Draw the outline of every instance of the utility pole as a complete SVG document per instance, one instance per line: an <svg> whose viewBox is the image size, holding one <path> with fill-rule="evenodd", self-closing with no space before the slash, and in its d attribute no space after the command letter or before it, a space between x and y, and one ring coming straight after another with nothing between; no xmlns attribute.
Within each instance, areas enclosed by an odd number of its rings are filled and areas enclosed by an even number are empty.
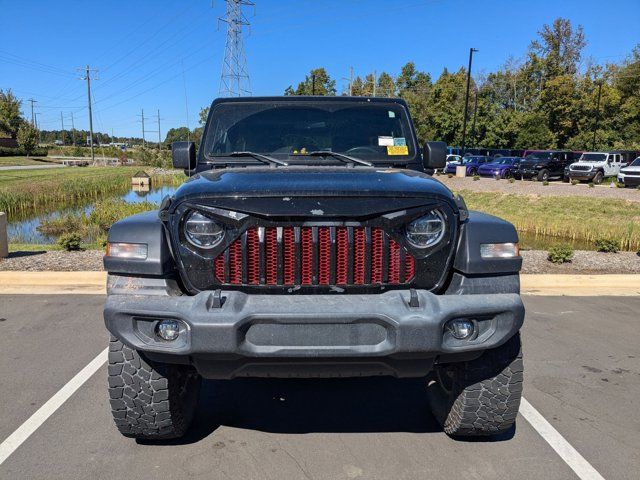
<svg viewBox="0 0 640 480"><path fill-rule="evenodd" d="M142 136L143 143L142 145L144 149L146 145L145 140L145 126L144 122L145 120L144 113L144 109L141 109L141 113L140 118L141 116L142 132Z"/></svg>
<svg viewBox="0 0 640 480"><path fill-rule="evenodd" d="M28 101L30 102L31 106L31 122L35 129L36 124L35 121L34 107L34 103L37 103L37 101L32 98L31 97Z"/></svg>
<svg viewBox="0 0 640 480"><path fill-rule="evenodd" d="M349 82L349 96L352 96L353 88L352 90L353 82L353 67L350 67L350 75L348 78L346 77L341 78L344 80L348 80Z"/></svg>
<svg viewBox="0 0 640 480"><path fill-rule="evenodd" d="M226 0L226 14L224 18L219 18L219 22L221 21L227 24L227 35L219 91L219 95L228 97L241 96L251 94L250 79L247 69L242 28L251 25L242 11L243 6L251 6L255 8L255 2L248 0Z"/></svg>
<svg viewBox="0 0 640 480"><path fill-rule="evenodd" d="M314 74L312 74L312 95L316 95L316 75Z"/></svg>
<svg viewBox="0 0 640 480"><path fill-rule="evenodd" d="M595 122L594 127L592 145L592 151L596 151L596 138L599 121L600 111L601 94L602 86L602 79L598 85L598 91Z"/></svg>
<svg viewBox="0 0 640 480"><path fill-rule="evenodd" d="M161 122L160 114L160 110L158 109L157 113L157 117L158 135L158 149L160 152L161 148L161 127L160 120Z"/></svg>
<svg viewBox="0 0 640 480"><path fill-rule="evenodd" d="M377 89L376 90L377 84L377 71L374 70L373 77L373 97L376 97Z"/></svg>
<svg viewBox="0 0 640 480"><path fill-rule="evenodd" d="M64 124L63 112L61 110L60 115L62 131L61 136L62 143L64 146L65 140L65 138L64 131L65 133Z"/></svg>
<svg viewBox="0 0 640 480"><path fill-rule="evenodd" d="M474 104L473 123L472 121L471 135L470 136L472 140L472 144L475 148L476 136L475 137L476 128L476 118L477 114L478 98L478 90L476 87L475 91Z"/></svg>
<svg viewBox="0 0 640 480"><path fill-rule="evenodd" d="M467 118L468 108L469 94L470 88L471 72L473 53L479 51L476 49L470 47L469 56L469 62L467 74L467 80L466 89L465 102L463 122L462 143L461 148L462 156L465 152L466 130Z"/></svg>
<svg viewBox="0 0 640 480"><path fill-rule="evenodd" d="M74 147L75 145L75 134L74 119L73 112L71 112L71 116L72 134L72 143Z"/></svg>
<svg viewBox="0 0 640 480"><path fill-rule="evenodd" d="M84 76L80 78L87 81L87 86L88 108L89 116L90 138L90 143L92 163L95 164L95 157L93 137L93 128L92 109L91 86L91 76L92 72L98 72L94 69L90 69L89 64L83 69L80 68L76 70L84 70ZM93 78L97 80L97 77Z"/></svg>

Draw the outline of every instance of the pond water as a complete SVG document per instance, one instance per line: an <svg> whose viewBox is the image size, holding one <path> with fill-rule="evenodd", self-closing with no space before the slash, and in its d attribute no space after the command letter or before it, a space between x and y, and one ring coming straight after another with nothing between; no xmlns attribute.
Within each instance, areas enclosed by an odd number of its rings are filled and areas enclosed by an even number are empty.
<svg viewBox="0 0 640 480"><path fill-rule="evenodd" d="M81 213L89 214L94 208L95 204L90 204L80 207L74 207L66 208L45 214L36 215L23 219L9 222L8 227L8 237L10 243L43 244L55 243L56 237L40 233L37 229L43 220L56 218L66 214ZM172 186L161 186L150 190L146 192L132 190L123 195L119 195L106 198L121 199L129 203L138 203L147 201L158 205L165 196L173 194L178 187Z"/></svg>

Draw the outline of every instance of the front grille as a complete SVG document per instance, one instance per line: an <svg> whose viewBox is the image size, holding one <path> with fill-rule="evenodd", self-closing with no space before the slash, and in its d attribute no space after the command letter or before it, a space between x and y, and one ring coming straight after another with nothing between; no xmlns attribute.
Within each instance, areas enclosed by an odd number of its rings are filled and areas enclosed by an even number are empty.
<svg viewBox="0 0 640 480"><path fill-rule="evenodd" d="M215 258L213 267L216 279L220 284L243 285L291 286L332 285L340 286L359 285L399 285L412 282L415 272L415 261L409 252L380 228L319 226L315 227L254 227L247 230L222 253Z"/></svg>
<svg viewBox="0 0 640 480"><path fill-rule="evenodd" d="M573 165L569 168L573 171L589 171L591 170L591 166L583 165Z"/></svg>

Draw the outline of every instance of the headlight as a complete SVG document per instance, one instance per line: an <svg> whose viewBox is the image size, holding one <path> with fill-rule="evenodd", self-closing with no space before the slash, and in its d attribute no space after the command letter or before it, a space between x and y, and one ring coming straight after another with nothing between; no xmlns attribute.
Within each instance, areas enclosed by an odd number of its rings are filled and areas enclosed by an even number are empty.
<svg viewBox="0 0 640 480"><path fill-rule="evenodd" d="M193 245L200 248L210 249L218 245L224 237L224 227L214 220L195 211L188 215L184 225L184 231L186 239Z"/></svg>
<svg viewBox="0 0 640 480"><path fill-rule="evenodd" d="M417 248L425 248L436 244L443 238L445 231L445 222L442 213L436 210L432 210L427 214L411 222L406 228L406 238L411 245Z"/></svg>

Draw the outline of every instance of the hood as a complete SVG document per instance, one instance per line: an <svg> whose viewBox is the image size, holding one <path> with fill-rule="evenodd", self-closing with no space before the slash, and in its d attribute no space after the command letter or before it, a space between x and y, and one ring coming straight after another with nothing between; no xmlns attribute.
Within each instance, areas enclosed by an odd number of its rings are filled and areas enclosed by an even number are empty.
<svg viewBox="0 0 640 480"><path fill-rule="evenodd" d="M625 167L620 170L621 173L640 173L640 166L627 166L629 167Z"/></svg>
<svg viewBox="0 0 640 480"><path fill-rule="evenodd" d="M409 170L375 168L319 167L247 168L213 170L201 173L189 180L176 191L171 203L172 209L182 202L202 203L249 213L259 213L265 215L285 215L305 213L315 215L357 215L376 214L424 205L436 201L449 203L456 210L453 193L440 182L425 174Z"/></svg>
<svg viewBox="0 0 640 480"><path fill-rule="evenodd" d="M586 167L590 167L590 168L603 166L607 162L603 161L582 161L571 164L571 167L581 166Z"/></svg>
<svg viewBox="0 0 640 480"><path fill-rule="evenodd" d="M519 165L525 167L529 167L540 164L544 165L548 164L549 160L550 159L524 159L519 162Z"/></svg>

